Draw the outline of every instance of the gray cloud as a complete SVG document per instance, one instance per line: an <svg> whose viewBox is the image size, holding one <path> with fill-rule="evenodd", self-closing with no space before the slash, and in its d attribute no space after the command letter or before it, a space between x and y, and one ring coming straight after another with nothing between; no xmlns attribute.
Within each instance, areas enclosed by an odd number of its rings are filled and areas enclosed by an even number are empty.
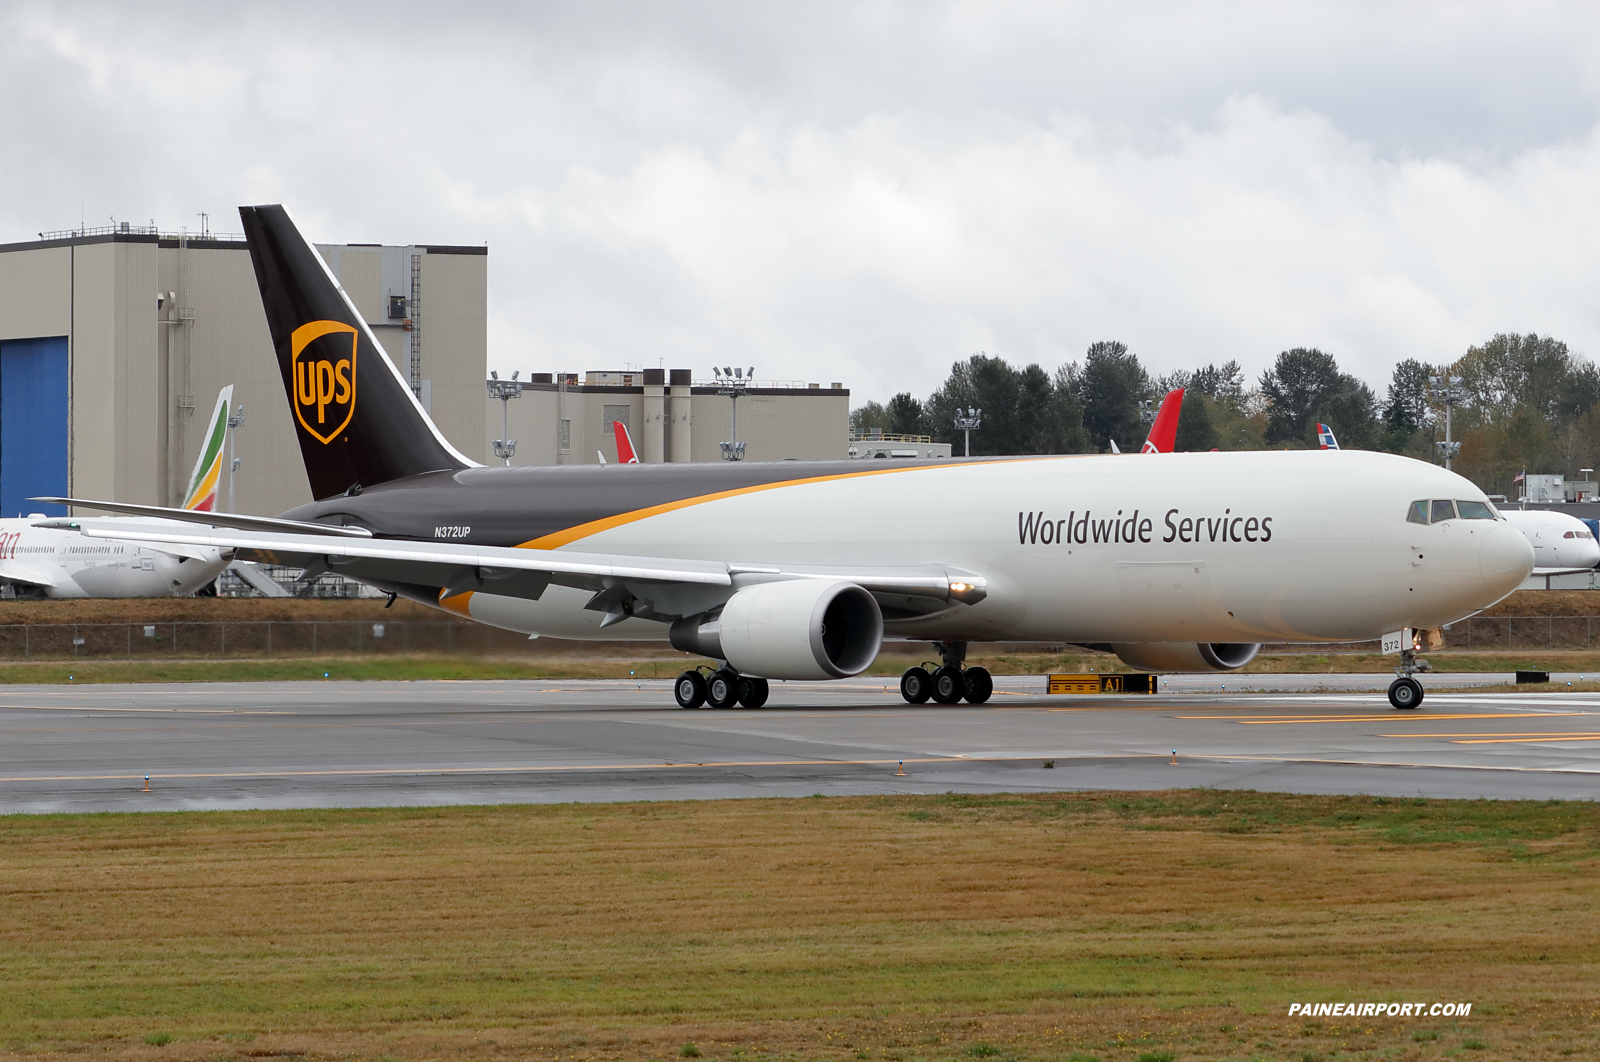
<svg viewBox="0 0 1600 1062"><path fill-rule="evenodd" d="M282 200L316 239L491 243L491 365L543 369L743 361L774 377L848 381L864 396L935 387L952 360L979 348L1054 366L1097 338L1122 337L1158 369L1235 356L1257 371L1282 347L1317 343L1376 384L1399 357L1447 358L1498 329L1540 329L1594 351L1589 228L1599 167L1595 14L1575 5L985 4L641 5L281 5L239 12L210 6L8 6L0 16L1 241L111 216L193 226L207 209L228 229L234 204Z"/></svg>

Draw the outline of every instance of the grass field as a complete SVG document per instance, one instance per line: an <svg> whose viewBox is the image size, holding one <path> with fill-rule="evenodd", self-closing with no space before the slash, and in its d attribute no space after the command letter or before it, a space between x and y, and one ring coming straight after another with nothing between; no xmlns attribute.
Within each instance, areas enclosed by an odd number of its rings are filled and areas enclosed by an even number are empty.
<svg viewBox="0 0 1600 1062"><path fill-rule="evenodd" d="M1454 802L1177 791L1153 795L943 796L383 810L0 817L0 1048L13 1055L118 1059L350 1058L581 1059L1069 1060L1575 1058L1600 1052L1599 808L1589 803ZM1290 1002L1471 1001L1469 1018L1288 1018Z"/></svg>

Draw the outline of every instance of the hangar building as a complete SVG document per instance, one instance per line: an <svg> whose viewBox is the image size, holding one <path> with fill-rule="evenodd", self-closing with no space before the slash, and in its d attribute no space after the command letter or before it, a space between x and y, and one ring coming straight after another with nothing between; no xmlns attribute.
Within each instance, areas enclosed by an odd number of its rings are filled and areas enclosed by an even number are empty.
<svg viewBox="0 0 1600 1062"><path fill-rule="evenodd" d="M511 465L594 464L618 459L612 424L625 424L642 463L722 460L722 442L731 441L735 400L720 391L718 380L695 381L690 369L640 369L578 373L534 373L506 389L518 395L503 402L494 397L495 384L511 381L489 381L487 433L479 449L493 456L495 441L508 437L517 442ZM744 386L737 401L737 441L745 443L745 461L845 459L849 441L849 390L836 381L827 386L801 381L755 381Z"/></svg>
<svg viewBox="0 0 1600 1062"><path fill-rule="evenodd" d="M234 509L271 515L311 500L247 247L241 235L174 233L123 223L111 227L40 233L38 240L0 245L0 516L49 509L24 500L33 495L61 495L162 505L179 505L219 389L232 383L247 420L236 433L237 472ZM487 373L487 248L480 246L317 245L319 251L446 437L465 455L483 460L486 416L483 381ZM226 477L218 507L228 506Z"/></svg>

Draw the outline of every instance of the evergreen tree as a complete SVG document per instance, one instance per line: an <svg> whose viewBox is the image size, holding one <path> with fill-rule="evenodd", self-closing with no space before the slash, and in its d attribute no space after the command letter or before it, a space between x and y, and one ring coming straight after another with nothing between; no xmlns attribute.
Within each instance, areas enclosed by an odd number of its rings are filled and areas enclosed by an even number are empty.
<svg viewBox="0 0 1600 1062"><path fill-rule="evenodd" d="M1083 412L1083 422L1091 446L1102 451L1109 449L1109 442L1114 439L1123 450L1138 449L1147 432L1140 418L1139 401L1150 398L1151 386L1149 377L1137 358L1119 341L1101 341L1089 346L1082 369L1075 376L1076 393Z"/></svg>
<svg viewBox="0 0 1600 1062"><path fill-rule="evenodd" d="M1295 348L1280 353L1272 369L1263 372L1259 385L1269 404L1264 442L1315 445L1315 426L1319 421L1328 423L1346 448L1371 448L1377 441L1376 399L1369 386L1340 371L1333 357L1314 348Z"/></svg>
<svg viewBox="0 0 1600 1062"><path fill-rule="evenodd" d="M927 434L923 405L908 393L902 392L893 396L885 407L885 411L888 421L888 430L898 434L913 435Z"/></svg>
<svg viewBox="0 0 1600 1062"><path fill-rule="evenodd" d="M1186 391L1181 407L1174 448L1179 452L1208 451L1219 447L1220 435L1211 418L1208 397L1199 389Z"/></svg>

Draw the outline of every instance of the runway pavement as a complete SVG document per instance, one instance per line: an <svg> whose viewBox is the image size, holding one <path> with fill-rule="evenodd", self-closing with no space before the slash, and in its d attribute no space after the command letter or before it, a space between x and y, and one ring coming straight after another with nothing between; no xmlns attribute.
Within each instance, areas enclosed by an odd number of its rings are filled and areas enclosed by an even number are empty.
<svg viewBox="0 0 1600 1062"><path fill-rule="evenodd" d="M1380 692L1243 693L1236 687L1269 679L1280 688L1308 690L1346 676L1212 676L1174 681L1158 696L1045 696L1043 679L999 678L995 698L985 706L906 705L893 683L863 679L829 684L775 683L767 708L680 711L666 681L272 683L6 687L0 694L0 812L422 805L898 793L1144 789L1201 786L1315 793L1366 793L1406 796L1594 799L1600 792L1600 694L1438 692L1488 676L1425 676L1431 692L1418 712L1394 712Z"/></svg>

